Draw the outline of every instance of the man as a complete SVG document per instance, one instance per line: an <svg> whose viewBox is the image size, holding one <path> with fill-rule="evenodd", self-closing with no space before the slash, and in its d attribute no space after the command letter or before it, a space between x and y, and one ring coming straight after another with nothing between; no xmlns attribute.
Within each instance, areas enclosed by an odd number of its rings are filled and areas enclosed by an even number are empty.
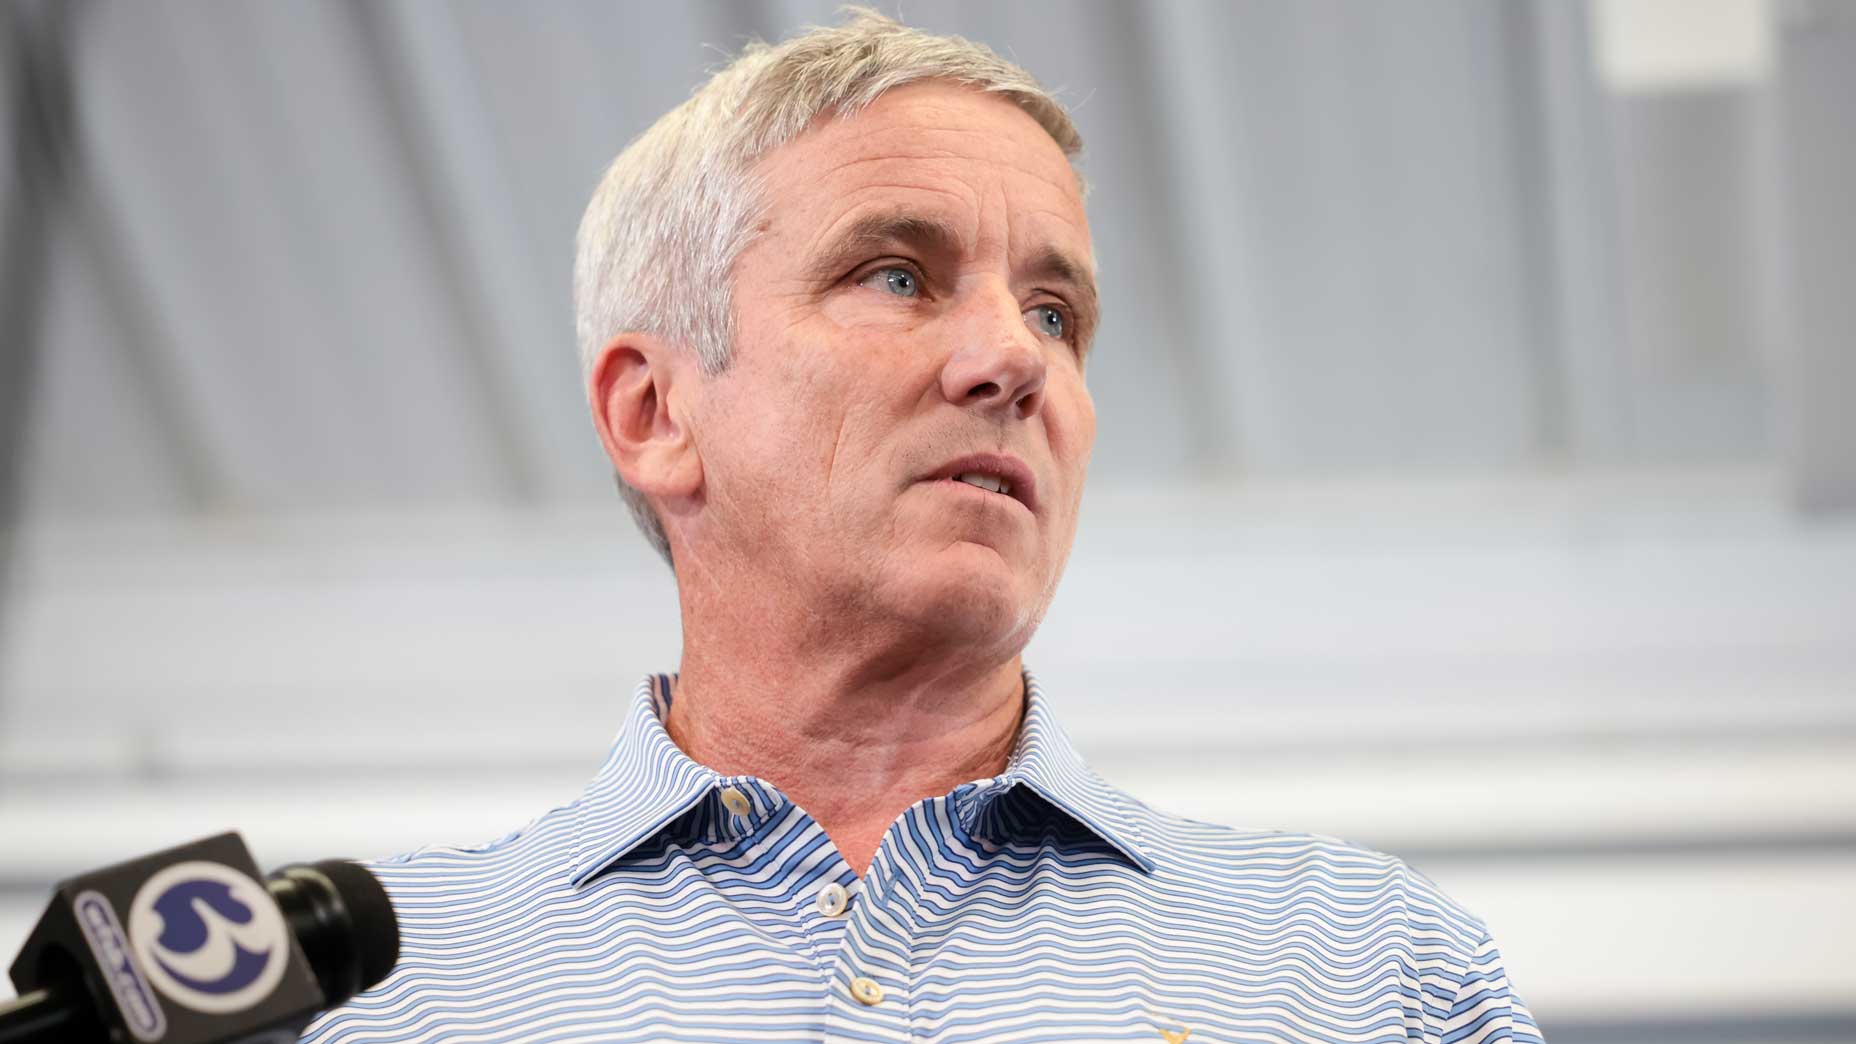
<svg viewBox="0 0 1856 1044"><path fill-rule="evenodd" d="M628 148L607 173L582 222L576 280L579 332L595 425L639 521L676 573L685 639L680 672L644 680L606 763L579 800L484 848L435 848L377 866L403 925L402 961L386 983L317 1023L310 1041L1429 1041L1538 1040L1484 926L1395 859L1316 837L1232 831L1164 816L1111 787L1085 767L1019 659L1054 593L1071 545L1095 426L1085 372L1097 316L1092 253L1068 116L1025 73L982 48L858 12L846 24L747 52Z"/></svg>

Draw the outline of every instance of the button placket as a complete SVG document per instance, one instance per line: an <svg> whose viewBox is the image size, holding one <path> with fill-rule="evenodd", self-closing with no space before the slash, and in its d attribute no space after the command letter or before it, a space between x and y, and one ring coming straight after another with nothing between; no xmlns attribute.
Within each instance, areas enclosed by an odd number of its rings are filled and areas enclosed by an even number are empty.
<svg viewBox="0 0 1856 1044"><path fill-rule="evenodd" d="M910 1040L909 981L910 928L899 919L893 893L900 877L890 862L906 849L897 840L908 828L899 820L885 837L872 864L850 896L851 900L843 920L844 935L833 963L828 997L826 1041L832 1044L842 1040L879 1038L901 1042ZM920 815L919 806L908 815Z"/></svg>
<svg viewBox="0 0 1856 1044"><path fill-rule="evenodd" d="M805 883L791 894L788 910L793 927L803 934L818 973L820 987L828 991L841 988L837 980L848 922L846 914L859 901L864 886L814 821L803 828L827 842L813 851L812 855L794 867L794 871ZM844 907L837 916L828 916L821 907L821 899L842 891ZM826 905L836 905L828 899Z"/></svg>

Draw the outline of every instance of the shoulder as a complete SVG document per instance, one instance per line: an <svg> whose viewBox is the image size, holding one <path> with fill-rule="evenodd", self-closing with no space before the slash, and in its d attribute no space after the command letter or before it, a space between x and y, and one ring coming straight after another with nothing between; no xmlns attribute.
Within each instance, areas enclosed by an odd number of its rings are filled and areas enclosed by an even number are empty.
<svg viewBox="0 0 1856 1044"><path fill-rule="evenodd" d="M1442 891L1437 884L1397 856L1331 836L1294 831L1242 829L1194 820L1158 811L1128 796L1131 813L1155 863L1155 879L1181 887L1270 904L1295 903L1310 916L1404 933L1450 964L1464 968L1489 935L1484 922Z"/></svg>
<svg viewBox="0 0 1856 1044"><path fill-rule="evenodd" d="M1283 946L1302 952L1314 965L1353 975L1361 959L1397 967L1399 981L1412 983L1419 999L1407 1024L1430 1027L1437 1039L1541 1043L1541 1034L1529 1008L1511 987L1504 960L1485 923L1399 857L1328 836L1282 831L1246 831L1169 816L1139 805L1159 886L1183 894L1213 896L1224 911L1207 919L1220 922L1234 945Z"/></svg>
<svg viewBox="0 0 1856 1044"><path fill-rule="evenodd" d="M576 806L571 805L553 809L519 828L494 839L474 844L433 844L391 857L361 862L386 888L404 930L409 912L417 917L419 897L439 892L453 898L476 891L501 889L512 881L533 876L539 867L560 868L571 858L577 829Z"/></svg>
<svg viewBox="0 0 1856 1044"><path fill-rule="evenodd" d="M569 894L568 879L576 826L575 806L554 809L523 827L491 841L466 845L429 845L401 855L362 863L385 887L398 923L400 953L393 971L381 983L318 1018L301 1038L311 1044L386 1039L424 1019L434 1001L488 997L494 987L482 970L493 966L489 950L528 929L537 913Z"/></svg>

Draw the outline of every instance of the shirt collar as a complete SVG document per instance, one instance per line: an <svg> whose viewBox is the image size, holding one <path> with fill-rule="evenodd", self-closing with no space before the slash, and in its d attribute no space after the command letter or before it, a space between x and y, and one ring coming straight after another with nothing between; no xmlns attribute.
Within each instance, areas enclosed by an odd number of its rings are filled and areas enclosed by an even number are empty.
<svg viewBox="0 0 1856 1044"><path fill-rule="evenodd" d="M582 885L686 813L723 784L723 776L689 758L673 742L662 724L669 707L672 678L662 674L646 676L640 683L619 734L604 764L577 802L570 882ZM973 808L962 819L1008 824L1017 817L985 817L986 808L1017 788L1028 790L1148 873L1154 869L1128 797L1095 774L1057 722L1042 689L1028 670L1024 675L1026 708L1018 739L1004 773L975 787Z"/></svg>
<svg viewBox="0 0 1856 1044"><path fill-rule="evenodd" d="M719 774L687 757L672 741L662 723L668 709L671 681L669 675L647 675L635 690L634 699L608 757L577 803L570 882L578 887L690 809L718 785Z"/></svg>
<svg viewBox="0 0 1856 1044"><path fill-rule="evenodd" d="M1029 790L1116 850L1146 873L1155 869L1135 817L1133 800L1094 773L1056 719L1049 700L1030 671L1023 672L1027 707L1016 745L999 780L1006 785L995 790L995 800L1019 786Z"/></svg>

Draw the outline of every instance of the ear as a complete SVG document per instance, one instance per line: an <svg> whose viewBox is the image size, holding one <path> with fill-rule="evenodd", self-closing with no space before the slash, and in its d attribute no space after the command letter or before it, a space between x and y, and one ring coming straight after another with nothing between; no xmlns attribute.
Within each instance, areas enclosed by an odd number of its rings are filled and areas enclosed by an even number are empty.
<svg viewBox="0 0 1856 1044"><path fill-rule="evenodd" d="M630 332L617 335L600 352L588 377L588 396L595 427L613 466L629 485L660 501L674 501L694 496L702 489L702 464L686 418L687 400L698 378L692 353L682 352L654 335Z"/></svg>

